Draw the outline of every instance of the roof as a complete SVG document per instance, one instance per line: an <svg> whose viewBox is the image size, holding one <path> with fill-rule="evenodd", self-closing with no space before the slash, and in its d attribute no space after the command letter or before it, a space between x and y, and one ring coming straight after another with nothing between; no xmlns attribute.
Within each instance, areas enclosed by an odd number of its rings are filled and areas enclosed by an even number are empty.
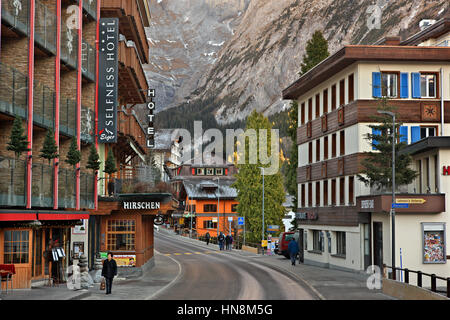
<svg viewBox="0 0 450 320"><path fill-rule="evenodd" d="M444 148L450 148L450 136L438 136L434 137L430 137L422 139L414 143L409 145L400 151L400 154L410 154L412 155L425 152L433 149Z"/></svg>
<svg viewBox="0 0 450 320"><path fill-rule="evenodd" d="M450 30L450 18L443 18L432 25L408 38L400 43L400 45L417 45L432 38L437 38L441 36Z"/></svg>
<svg viewBox="0 0 450 320"><path fill-rule="evenodd" d="M172 142L173 142L172 137L176 133L175 129L159 129L155 131L154 140L154 150L171 150Z"/></svg>
<svg viewBox="0 0 450 320"><path fill-rule="evenodd" d="M357 61L396 61L400 62L409 61L432 62L444 61L448 63L450 54L450 47L412 46L367 45L346 45L335 53L324 60L299 78L282 92L283 99L296 99L318 85Z"/></svg>
<svg viewBox="0 0 450 320"><path fill-rule="evenodd" d="M219 184L215 181L207 180L200 181L196 180L183 180L183 186L186 191L187 196L191 199L235 199L237 196L237 190L231 186L234 180L219 180Z"/></svg>

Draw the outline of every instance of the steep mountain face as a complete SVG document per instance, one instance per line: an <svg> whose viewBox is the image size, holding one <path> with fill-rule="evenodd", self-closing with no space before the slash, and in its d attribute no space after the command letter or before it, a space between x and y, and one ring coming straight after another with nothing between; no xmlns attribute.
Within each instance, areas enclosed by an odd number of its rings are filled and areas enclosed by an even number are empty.
<svg viewBox="0 0 450 320"><path fill-rule="evenodd" d="M421 19L440 19L449 13L447 0L380 0L376 2L371 0L251 0L247 1L229 0L206 1L152 0L153 23L148 36L154 44L157 36L161 42L152 46L153 62L158 65L148 73L152 86L165 90L167 99L164 106L189 110L193 102L208 102L207 112L212 114L221 126L246 118L255 109L269 115L287 108L289 102L281 100L281 91L297 78L307 42L316 30L322 30L329 43L329 50L331 55L345 44L370 44L387 35L408 35L418 31L418 24ZM217 48L209 47L210 41L223 45ZM169 43L178 39L177 48L171 47ZM229 24L233 32L228 31Z"/></svg>
<svg viewBox="0 0 450 320"><path fill-rule="evenodd" d="M151 26L146 31L150 46L150 64L145 66L146 75L151 87L156 89L157 95L156 102L159 110L175 106L186 101L184 98L197 88L199 81L206 71L208 66L216 62L219 50L223 47L225 43L233 37L235 28L239 25L250 0L149 0L151 11Z"/></svg>

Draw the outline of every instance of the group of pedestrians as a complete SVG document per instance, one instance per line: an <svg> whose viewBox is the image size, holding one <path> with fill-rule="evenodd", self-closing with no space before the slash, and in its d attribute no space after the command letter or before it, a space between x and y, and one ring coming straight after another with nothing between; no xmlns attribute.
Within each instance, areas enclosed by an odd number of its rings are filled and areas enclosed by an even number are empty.
<svg viewBox="0 0 450 320"><path fill-rule="evenodd" d="M231 234L226 235L226 237L221 231L218 237L218 242L220 250L232 250L233 238L231 235ZM205 236L206 243L208 246L211 238L211 237L208 231Z"/></svg>

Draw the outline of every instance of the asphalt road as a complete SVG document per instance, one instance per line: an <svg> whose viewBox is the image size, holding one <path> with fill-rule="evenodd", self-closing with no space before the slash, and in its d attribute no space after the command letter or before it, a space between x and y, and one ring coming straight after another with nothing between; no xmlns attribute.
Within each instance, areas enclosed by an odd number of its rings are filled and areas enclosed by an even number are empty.
<svg viewBox="0 0 450 320"><path fill-rule="evenodd" d="M235 252L208 250L204 247L189 243L172 236L155 233L155 250L174 261L179 266L179 271L175 280L152 299L173 300L311 300L316 298L313 294L290 276L281 272L258 263L258 257L245 257Z"/></svg>

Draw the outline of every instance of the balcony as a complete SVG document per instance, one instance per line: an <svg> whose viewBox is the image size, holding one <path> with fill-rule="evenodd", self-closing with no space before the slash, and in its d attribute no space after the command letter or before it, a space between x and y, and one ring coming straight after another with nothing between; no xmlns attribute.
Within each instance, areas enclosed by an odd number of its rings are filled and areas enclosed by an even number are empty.
<svg viewBox="0 0 450 320"><path fill-rule="evenodd" d="M97 20L97 0L83 0L83 11L85 11L93 20ZM79 4L79 0L76 0L76 3Z"/></svg>
<svg viewBox="0 0 450 320"><path fill-rule="evenodd" d="M73 137L76 135L77 122L76 115L76 110L77 108L76 101L63 96L60 96L60 133L68 136Z"/></svg>
<svg viewBox="0 0 450 320"><path fill-rule="evenodd" d="M93 82L95 82L96 69L96 49L88 43L84 41L82 41L82 72L85 77L89 80Z"/></svg>
<svg viewBox="0 0 450 320"><path fill-rule="evenodd" d="M64 208L68 209L76 207L76 194L75 190L76 178L76 171L72 169L67 169L59 168L58 179L58 204L59 208Z"/></svg>
<svg viewBox="0 0 450 320"><path fill-rule="evenodd" d="M35 42L43 49L53 54L56 54L56 27L57 21L55 13L48 9L43 3L38 0L36 0L35 5Z"/></svg>
<svg viewBox="0 0 450 320"><path fill-rule="evenodd" d="M146 102L146 92L148 89L148 85L144 71L141 63L134 47L128 47L125 41L119 41L119 94L127 104L141 104Z"/></svg>
<svg viewBox="0 0 450 320"><path fill-rule="evenodd" d="M8 114L12 116L18 116L22 118L27 118L28 84L28 77L15 69L0 62L0 111Z"/></svg>
<svg viewBox="0 0 450 320"><path fill-rule="evenodd" d="M0 178L2 182L0 185L0 206L25 206L26 198L26 161L22 160L18 160L2 157L0 155Z"/></svg>
<svg viewBox="0 0 450 320"><path fill-rule="evenodd" d="M103 0L101 4L101 17L115 17L119 18L120 28L120 33L124 35L127 40L131 40L135 42L140 56L144 63L148 63L149 55L149 49L144 26L144 23L141 18L145 13L139 10L138 0Z"/></svg>
<svg viewBox="0 0 450 320"><path fill-rule="evenodd" d="M50 208L53 207L53 180L54 182L53 166L44 164L37 163L32 165L32 207Z"/></svg>
<svg viewBox="0 0 450 320"><path fill-rule="evenodd" d="M124 110L118 112L118 129L119 135L125 136L129 138L138 145L137 146L142 150L141 151L145 153L146 141L146 137L144 129L134 114L128 115Z"/></svg>
<svg viewBox="0 0 450 320"><path fill-rule="evenodd" d="M92 143L94 142L95 120L95 112L88 108L84 106L82 106L81 113L81 140L84 142L88 143Z"/></svg>
<svg viewBox="0 0 450 320"><path fill-rule="evenodd" d="M78 40L78 35L76 30L72 30L67 28L62 28L61 33L61 59L63 63L73 69L77 69Z"/></svg>
<svg viewBox="0 0 450 320"><path fill-rule="evenodd" d="M91 209L95 208L95 197L94 190L95 180L95 176L90 174L85 173L81 173L80 180L80 204L81 208L87 208Z"/></svg>
<svg viewBox="0 0 450 320"><path fill-rule="evenodd" d="M1 8L1 13L2 23L6 23L8 25L13 29L17 31L21 34L26 36L28 32L28 1L23 1L19 3L12 0L8 0L6 1L2 1Z"/></svg>
<svg viewBox="0 0 450 320"><path fill-rule="evenodd" d="M55 126L55 91L35 81L34 83L33 102L33 120L34 124L38 125L45 128L54 130Z"/></svg>

